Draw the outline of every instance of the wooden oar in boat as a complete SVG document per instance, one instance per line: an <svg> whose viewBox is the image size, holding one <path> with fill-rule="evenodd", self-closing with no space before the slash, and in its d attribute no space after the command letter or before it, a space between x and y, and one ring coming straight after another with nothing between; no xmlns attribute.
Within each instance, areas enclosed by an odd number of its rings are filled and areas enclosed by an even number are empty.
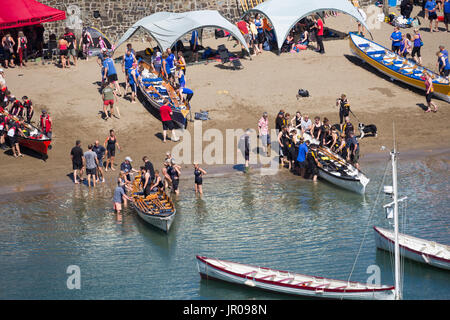
<svg viewBox="0 0 450 320"><path fill-rule="evenodd" d="M13 120L18 121L20 120L14 115L11 115L5 108L2 113L3 115L7 116L11 116ZM36 128L35 128L28 124L24 122L24 126L31 130L38 129Z"/></svg>
<svg viewBox="0 0 450 320"><path fill-rule="evenodd" d="M323 152L325 154L331 158L332 159L336 161L345 166L346 166L349 164L344 161L338 158L330 152L328 151L324 148L319 148L319 151Z"/></svg>

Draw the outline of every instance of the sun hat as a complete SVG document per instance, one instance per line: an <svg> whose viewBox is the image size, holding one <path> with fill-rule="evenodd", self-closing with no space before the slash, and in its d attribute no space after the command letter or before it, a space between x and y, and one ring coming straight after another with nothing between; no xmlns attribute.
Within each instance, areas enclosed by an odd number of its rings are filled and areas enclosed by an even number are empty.
<svg viewBox="0 0 450 320"><path fill-rule="evenodd" d="M130 157L126 157L125 160L126 161L132 162L132 159Z"/></svg>

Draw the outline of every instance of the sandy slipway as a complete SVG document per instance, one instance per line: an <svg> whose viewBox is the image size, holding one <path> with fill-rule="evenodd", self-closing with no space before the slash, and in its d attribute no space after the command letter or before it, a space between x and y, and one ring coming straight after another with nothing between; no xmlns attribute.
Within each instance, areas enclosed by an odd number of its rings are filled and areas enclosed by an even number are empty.
<svg viewBox="0 0 450 320"><path fill-rule="evenodd" d="M240 70L229 70L216 62L188 66L186 76L187 86L195 92L191 102L193 111L208 110L211 120L203 122L203 130L216 129L225 134L226 129L238 129L255 128L263 111L268 112L270 129L274 128L275 116L281 108L293 115L298 111L314 116L327 117L332 124L339 122L338 109L335 105L336 98L344 92L349 99L354 114L365 124L375 124L378 129L378 137L361 140L361 163L365 162L365 155L379 153L381 146L392 147L392 122L396 122L396 135L399 151L414 150L430 151L449 148L450 129L448 123L450 117L449 104L435 99L439 109L438 113L424 113L425 99L423 92L393 81L353 58L348 43L348 39L325 41L326 55L320 55L311 50L298 53L284 53L279 56L268 51L251 59L241 59L244 68ZM31 156L14 160L9 151L0 153L0 186L32 184L44 186L50 182L65 180L71 182L72 165L69 154L77 139L81 140L83 149L87 151L87 145L97 140L103 143L110 129L115 129L121 150L116 156L116 164L120 164L127 155L134 159L133 166L140 167L142 156L147 155L155 165L155 169L161 169L165 154L175 146L174 142L162 143L162 126L160 121L145 109L141 103L131 104L128 99L119 98L120 119L101 120L102 101L99 91L100 69L95 60L79 61L77 66L64 71L55 66L30 63L26 68L5 69L8 87L17 98L26 95L32 100L36 110L35 122L43 108L49 111L54 123L52 147L47 162ZM422 30L425 46L421 49L425 67L435 70L436 52L440 44L445 44L447 32L431 33ZM325 26L343 32L355 31L357 27L355 22L347 15L325 19ZM375 42L390 48L389 38L394 28L382 22L379 29L372 30ZM231 52L240 52L240 46L225 39L205 39L203 45L215 48L224 43ZM300 88L308 89L312 97L297 100L296 94ZM132 37L134 49L142 50L150 45ZM112 182L117 178L118 170L106 173L108 182ZM120 82L126 81L120 65L116 65ZM182 169L190 173L192 168L189 164ZM357 126L358 121L351 115L352 123ZM188 129L192 135L193 125L189 122ZM119 49L116 58L125 53ZM412 33L412 28L401 31Z"/></svg>

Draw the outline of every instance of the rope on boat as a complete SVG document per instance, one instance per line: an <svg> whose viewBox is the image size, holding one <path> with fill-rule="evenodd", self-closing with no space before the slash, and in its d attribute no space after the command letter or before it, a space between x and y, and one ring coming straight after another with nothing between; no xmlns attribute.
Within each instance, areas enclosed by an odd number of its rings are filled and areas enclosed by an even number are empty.
<svg viewBox="0 0 450 320"><path fill-rule="evenodd" d="M384 183L390 162L388 161L385 168L382 180L380 184L379 191L378 191L376 199L372 208L369 215L368 220L364 234L354 262L350 273L347 282L348 284L354 271L356 264L357 261L362 250L363 245L369 229L369 224L375 211L375 208L378 202L383 189Z"/></svg>

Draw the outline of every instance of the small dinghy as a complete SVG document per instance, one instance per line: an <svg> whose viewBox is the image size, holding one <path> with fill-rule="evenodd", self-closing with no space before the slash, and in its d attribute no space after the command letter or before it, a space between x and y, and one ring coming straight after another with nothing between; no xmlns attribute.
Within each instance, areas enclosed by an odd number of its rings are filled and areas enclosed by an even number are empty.
<svg viewBox="0 0 450 320"><path fill-rule="evenodd" d="M158 112L163 103L164 99L168 99L173 113L172 116L172 120L181 128L185 128L187 125L187 117L190 112L190 108L189 104L185 104L183 103L173 87L167 82L153 73L151 65L144 61L139 62L145 68L138 82L140 100L144 102L146 106Z"/></svg>
<svg viewBox="0 0 450 320"><path fill-rule="evenodd" d="M169 231L175 217L176 211L173 203L164 191L159 189L157 192L152 193L145 198L140 190L140 176L137 176L133 182L132 193L132 199L133 197L132 205L142 219L148 223L166 232Z"/></svg>
<svg viewBox="0 0 450 320"><path fill-rule="evenodd" d="M252 287L281 293L308 297L338 299L357 299L390 300L394 298L393 291L394 287L390 286L365 284L361 283L330 279L312 276L243 264L200 256L196 256L198 270L202 278L220 280Z"/></svg>
<svg viewBox="0 0 450 320"><path fill-rule="evenodd" d="M346 161L340 156L329 149L325 147L318 147L317 150L318 156L318 160L320 164L318 176L327 181L344 189L352 191L364 195L366 187L370 181L362 172ZM309 140L311 144L320 144L308 134L303 134L305 141Z"/></svg>
<svg viewBox="0 0 450 320"><path fill-rule="evenodd" d="M450 246L441 244L434 242L399 233L398 238L399 238L400 254L409 259L443 269L450 270ZM377 248L391 252L394 250L394 232L389 230L377 227L374 226L376 243Z"/></svg>
<svg viewBox="0 0 450 320"><path fill-rule="evenodd" d="M413 61L404 58L396 54L390 50L374 42L360 36L352 33L349 38L350 44L350 48L354 55L391 78L395 79L420 89L426 90L425 85L424 72L429 73L433 79L434 91L435 96L445 101L450 102L450 85L449 80L428 69L418 65Z"/></svg>

